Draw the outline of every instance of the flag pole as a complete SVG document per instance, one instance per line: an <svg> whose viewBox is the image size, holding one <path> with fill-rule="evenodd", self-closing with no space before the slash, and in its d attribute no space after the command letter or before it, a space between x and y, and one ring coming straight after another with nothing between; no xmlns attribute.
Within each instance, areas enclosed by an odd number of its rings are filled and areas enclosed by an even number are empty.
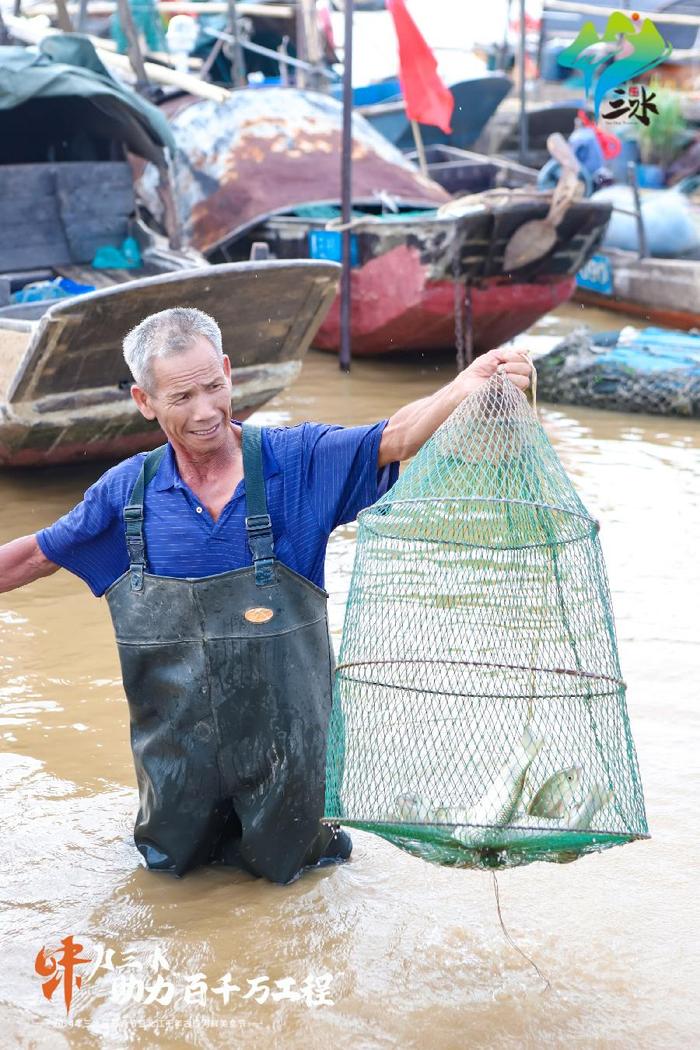
<svg viewBox="0 0 700 1050"><path fill-rule="evenodd" d="M519 127L519 162L522 166L527 164L528 144L528 132L526 98L526 4L525 0L520 0L519 10L520 14L518 66L519 72L519 86L520 104Z"/></svg>
<svg viewBox="0 0 700 1050"><path fill-rule="evenodd" d="M343 114L341 172L342 244L342 266L340 296L340 318L341 336L339 366L342 371L349 372L351 359L351 241L352 233L350 227L352 207L351 157L352 153L352 54L353 16L354 0L345 0L344 7L343 96Z"/></svg>
<svg viewBox="0 0 700 1050"><path fill-rule="evenodd" d="M411 118L411 125L415 144L418 155L420 169L423 175L428 176L428 171L424 145L419 123Z"/></svg>

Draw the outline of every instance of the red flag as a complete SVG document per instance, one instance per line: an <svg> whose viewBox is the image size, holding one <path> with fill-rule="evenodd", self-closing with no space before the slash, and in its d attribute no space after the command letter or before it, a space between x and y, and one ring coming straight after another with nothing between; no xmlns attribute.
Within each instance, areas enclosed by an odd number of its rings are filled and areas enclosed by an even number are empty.
<svg viewBox="0 0 700 1050"><path fill-rule="evenodd" d="M405 5L405 0L386 0L386 5L393 18L399 46L400 80L408 118L424 124L435 125L448 135L451 131L451 118L454 106L454 98L437 73L437 62L431 50L412 19Z"/></svg>

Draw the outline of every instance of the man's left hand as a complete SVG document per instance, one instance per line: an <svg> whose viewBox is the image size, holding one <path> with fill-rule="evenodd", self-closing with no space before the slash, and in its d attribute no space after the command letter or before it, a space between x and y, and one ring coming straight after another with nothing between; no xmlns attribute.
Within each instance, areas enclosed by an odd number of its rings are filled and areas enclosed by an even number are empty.
<svg viewBox="0 0 700 1050"><path fill-rule="evenodd" d="M517 349L508 349L496 348L478 357L464 370L459 374L458 379L464 381L465 389L465 394L474 390L493 375L502 366L501 370L521 390L527 390L530 385L533 368L526 351Z"/></svg>

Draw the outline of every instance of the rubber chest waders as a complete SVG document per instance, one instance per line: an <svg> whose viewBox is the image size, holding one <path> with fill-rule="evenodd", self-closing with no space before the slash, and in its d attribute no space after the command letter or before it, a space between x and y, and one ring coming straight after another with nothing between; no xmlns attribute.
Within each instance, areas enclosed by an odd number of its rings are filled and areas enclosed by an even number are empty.
<svg viewBox="0 0 700 1050"><path fill-rule="evenodd" d="M140 796L134 839L149 867L169 870L181 875L196 865L214 861L233 864L276 882L288 882L306 865L315 863L330 844L334 832L318 823L323 814L326 742L334 662L327 621L327 592L276 560L263 480L260 429L245 425L242 434L247 536L254 565L198 579L165 578L148 572L143 532L145 488L156 472L166 445L146 457L124 512L130 567L106 592L118 644L123 680L130 710L131 740Z"/></svg>

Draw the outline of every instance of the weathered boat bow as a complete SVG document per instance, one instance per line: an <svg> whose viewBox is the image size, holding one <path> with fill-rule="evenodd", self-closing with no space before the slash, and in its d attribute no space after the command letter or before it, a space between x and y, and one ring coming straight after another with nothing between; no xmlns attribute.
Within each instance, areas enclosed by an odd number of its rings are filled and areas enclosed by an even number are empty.
<svg viewBox="0 0 700 1050"><path fill-rule="evenodd" d="M254 409L285 388L299 373L304 355L335 294L339 269L336 264L299 261L244 262L175 272L115 285L49 305L38 320L0 317L0 466L24 466L128 455L162 442L162 431L139 414L130 395L131 378L121 353L121 340L128 330L150 313L173 306L195 306L215 316L224 334L224 349L232 359L232 409L238 418L246 418Z"/></svg>

